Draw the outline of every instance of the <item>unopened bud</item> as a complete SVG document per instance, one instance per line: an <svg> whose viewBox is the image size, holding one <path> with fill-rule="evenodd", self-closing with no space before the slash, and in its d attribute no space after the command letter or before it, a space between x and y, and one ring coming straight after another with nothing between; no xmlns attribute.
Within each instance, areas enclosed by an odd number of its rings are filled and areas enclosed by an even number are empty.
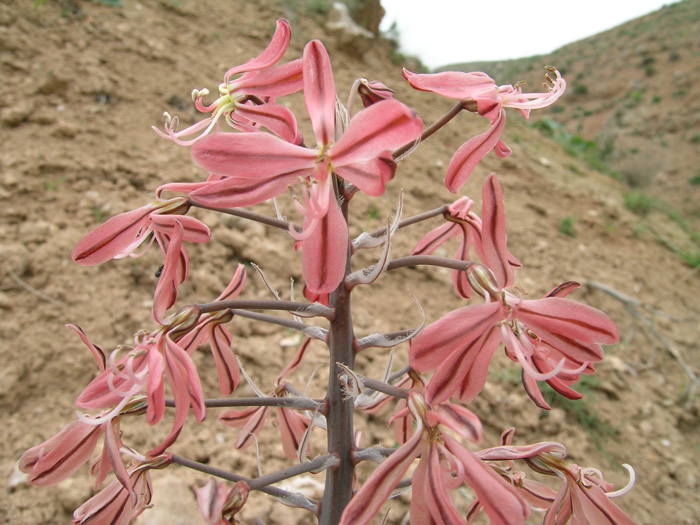
<svg viewBox="0 0 700 525"><path fill-rule="evenodd" d="M247 500L250 489L245 481L238 481L230 491L226 502L222 510L222 518L232 523L234 517L244 506Z"/></svg>
<svg viewBox="0 0 700 525"><path fill-rule="evenodd" d="M473 264L466 269L467 277L470 285L475 292L483 297L489 296L493 299L498 299L500 288L497 283L496 279L490 269L481 264Z"/></svg>
<svg viewBox="0 0 700 525"><path fill-rule="evenodd" d="M191 305L183 308L168 319L168 332L171 337L176 340L191 330L197 323L201 314L201 308L195 305Z"/></svg>
<svg viewBox="0 0 700 525"><path fill-rule="evenodd" d="M394 98L394 91L392 90L382 83L378 81L366 81L368 80L363 78L359 80L358 93L360 96L365 107L369 106L380 101Z"/></svg>
<svg viewBox="0 0 700 525"><path fill-rule="evenodd" d="M133 396L130 400L119 413L119 416L128 415L142 415L146 413L148 403L147 402L147 397L143 394Z"/></svg>

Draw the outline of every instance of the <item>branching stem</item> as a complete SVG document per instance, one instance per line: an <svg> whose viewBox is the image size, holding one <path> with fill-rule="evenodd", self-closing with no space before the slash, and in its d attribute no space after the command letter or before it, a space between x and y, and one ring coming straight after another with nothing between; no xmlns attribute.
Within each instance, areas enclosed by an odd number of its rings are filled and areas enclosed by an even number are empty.
<svg viewBox="0 0 700 525"><path fill-rule="evenodd" d="M221 213L239 217L284 230L288 231L290 227L293 227L296 231L301 232L302 228L294 224L262 214L260 214L239 208L226 208L224 209L213 207L198 203L190 198L188 202L190 206L215 211Z"/></svg>
<svg viewBox="0 0 700 525"><path fill-rule="evenodd" d="M269 485L307 472L323 470L331 467L337 463L337 458L332 455L321 456L314 459L267 475L252 479L236 474L173 454L172 459L173 463L233 482L244 481L250 489L260 491L282 500L287 504L306 509L315 513L318 507L316 502L299 493L293 493Z"/></svg>
<svg viewBox="0 0 700 525"><path fill-rule="evenodd" d="M323 400L316 400L308 398L284 397L244 397L240 398L205 399L204 403L207 408L220 408L258 406L269 406L282 407L303 410L315 410L322 405ZM175 407L174 399L168 398L165 401L165 407Z"/></svg>
<svg viewBox="0 0 700 525"><path fill-rule="evenodd" d="M233 300L220 301L209 303L205 303L198 305L202 313L209 313L229 309L277 310L295 312L302 314L323 317L330 320L333 318L334 313L333 309L318 303L308 303L289 301L267 300L251 300L235 299Z"/></svg>
<svg viewBox="0 0 700 525"><path fill-rule="evenodd" d="M442 257L426 255L415 255L413 256L408 256L395 259L390 262L387 269L389 271L405 267L408 267L424 265L435 266L464 271L475 263L468 261L463 261Z"/></svg>
<svg viewBox="0 0 700 525"><path fill-rule="evenodd" d="M444 214L447 209L447 204L431 210L405 219L399 222L398 229L430 219L436 216ZM386 227L383 227L368 233L369 235L376 238L386 234Z"/></svg>
<svg viewBox="0 0 700 525"><path fill-rule="evenodd" d="M369 389L384 393L399 398L406 399L408 396L409 389L400 388L381 381L364 377L362 380L363 385Z"/></svg>
<svg viewBox="0 0 700 525"><path fill-rule="evenodd" d="M238 316L274 324L297 330L313 338L324 340L326 340L327 330L301 322L256 312L252 312L247 310L231 309L233 314Z"/></svg>

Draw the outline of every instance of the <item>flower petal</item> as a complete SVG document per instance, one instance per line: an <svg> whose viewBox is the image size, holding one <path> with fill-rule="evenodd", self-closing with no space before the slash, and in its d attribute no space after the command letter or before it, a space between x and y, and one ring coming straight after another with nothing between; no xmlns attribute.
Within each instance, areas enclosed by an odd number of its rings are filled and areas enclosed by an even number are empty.
<svg viewBox="0 0 700 525"><path fill-rule="evenodd" d="M372 105L356 114L352 119L348 128L332 149L332 162L335 167L368 160L375 157L384 152L390 152L405 144L417 139L422 133L422 121L411 108L396 100L385 100Z"/></svg>
<svg viewBox="0 0 700 525"><path fill-rule="evenodd" d="M498 331L495 325L486 325L485 331L476 330L476 337L447 357L438 368L428 384L426 395L429 404L440 404L459 390L458 397L463 402L471 401L481 390L485 383L490 361L499 342Z"/></svg>
<svg viewBox="0 0 700 525"><path fill-rule="evenodd" d="M288 458L293 459L297 457L297 452L304 434L310 423L309 418L295 412L294 410L277 407L276 411L283 448L285 454Z"/></svg>
<svg viewBox="0 0 700 525"><path fill-rule="evenodd" d="M90 457L99 438L104 433L104 428L99 425L90 425L77 420L65 427L57 434L45 442L26 451L19 460L19 469L29 475L28 481L33 485L40 486L46 486L55 484L69 477L79 469Z"/></svg>
<svg viewBox="0 0 700 525"><path fill-rule="evenodd" d="M270 42L260 55L247 61L245 64L229 69L225 76L224 82L228 83L231 77L236 74L268 68L278 62L283 56L286 51L291 39L291 27L288 21L284 19L279 19L276 23L276 30Z"/></svg>
<svg viewBox="0 0 700 525"><path fill-rule="evenodd" d="M475 414L466 408L459 405L444 403L435 407L431 413L437 422L443 424L463 437L474 443L480 443L483 438L483 430L481 422Z"/></svg>
<svg viewBox="0 0 700 525"><path fill-rule="evenodd" d="M175 224L178 223L182 226L183 241L202 243L208 242L211 238L211 234L209 228L197 218L181 215L152 214L151 219L154 225L154 230L169 237L173 236L174 232Z"/></svg>
<svg viewBox="0 0 700 525"><path fill-rule="evenodd" d="M403 75L412 87L419 90L433 92L449 98L460 99L471 98L474 94L482 92L486 90L497 90L497 85L489 76L482 72L470 72L472 73L450 71L433 74L415 74L403 68Z"/></svg>
<svg viewBox="0 0 700 525"><path fill-rule="evenodd" d="M231 394L237 387L239 380L239 370L238 363L233 352L230 347L232 340L232 336L228 328L219 323L210 323L208 329L208 338L212 353L214 357L217 370L219 384L221 393L225 395Z"/></svg>
<svg viewBox="0 0 700 525"><path fill-rule="evenodd" d="M472 305L460 308L449 313L426 327L412 340L409 355L411 367L421 372L426 372L437 368L452 353L473 343L483 333L491 328L501 317L500 305L496 302L479 305Z"/></svg>
<svg viewBox="0 0 700 525"><path fill-rule="evenodd" d="M197 203L219 209L248 206L264 202L285 192L289 186L298 182L299 177L309 175L308 169L295 172L287 173L266 178L248 178L230 177L203 186L190 194L191 198Z"/></svg>
<svg viewBox="0 0 700 525"><path fill-rule="evenodd" d="M326 49L319 40L313 40L307 44L304 50L303 61L304 96L308 113L311 120L319 148L323 145L327 145L335 140L335 108L336 96L330 61Z"/></svg>
<svg viewBox="0 0 700 525"><path fill-rule="evenodd" d="M451 192L456 193L464 184L479 161L494 148L498 143L506 123L505 111L501 110L497 119L491 125L487 131L470 139L459 148L452 158L448 166L446 178L446 186Z"/></svg>
<svg viewBox="0 0 700 525"><path fill-rule="evenodd" d="M501 187L496 176L494 172L485 179L482 194L482 248L485 259L484 263L494 274L497 283L501 289L512 287L514 282L514 273L510 261L510 255L507 248L507 238L503 200Z"/></svg>
<svg viewBox="0 0 700 525"><path fill-rule="evenodd" d="M255 95L259 97L273 97L284 96L298 91L303 88L302 60L298 59L288 63L253 73L249 73L234 82L234 91L237 93Z"/></svg>
<svg viewBox="0 0 700 525"><path fill-rule="evenodd" d="M272 103L259 105L239 104L236 108L236 112L240 115L270 130L284 140L296 145L301 145L302 138L298 130L296 120L292 111L280 104Z"/></svg>
<svg viewBox="0 0 700 525"><path fill-rule="evenodd" d="M451 223L448 222L428 232L418 243L414 248L411 255L429 255L449 239L459 234L459 228L457 224Z"/></svg>
<svg viewBox="0 0 700 525"><path fill-rule="evenodd" d="M446 433L442 435L447 449L463 463L464 469L465 482L472 488L493 525L514 525L525 522L525 518L529 515L529 509L526 503L516 490L495 472L488 464L484 462L476 455L466 449Z"/></svg>
<svg viewBox="0 0 700 525"><path fill-rule="evenodd" d="M430 445L429 450L422 453L428 456L427 467L427 482L422 486L416 487L420 492L421 488L425 495L432 519L436 525L440 525L467 524L455 507L450 497L449 488L445 486L443 477L445 474L442 468L440 454L437 444L433 441Z"/></svg>
<svg viewBox="0 0 700 525"><path fill-rule="evenodd" d="M345 275L349 241L347 223L334 197L331 197L326 215L320 219L313 219L305 218L303 227L305 231L310 225L311 221L318 220L319 222L312 234L302 241L302 268L307 287L313 293L321 294L332 292L342 281Z"/></svg>
<svg viewBox="0 0 700 525"><path fill-rule="evenodd" d="M386 183L390 181L393 177L397 166L388 151L385 155L381 155L368 161L354 163L342 166L334 166L335 170L338 175L352 183L365 193L374 196L378 196L384 193Z"/></svg>
<svg viewBox="0 0 700 525"><path fill-rule="evenodd" d="M140 232L148 226L150 215L155 209L149 205L114 216L90 232L77 244L72 253L73 262L83 265L96 265L124 254L137 238Z"/></svg>
<svg viewBox="0 0 700 525"><path fill-rule="evenodd" d="M152 313L154 320L160 324L164 324L164 315L167 310L174 305L177 298L177 294L178 286L186 276L186 266L182 259L182 245L184 230L181 221L177 220L174 223L172 235L170 237L164 262L163 269L159 278L154 294Z"/></svg>
<svg viewBox="0 0 700 525"><path fill-rule="evenodd" d="M231 177L268 180L277 176L296 172L305 168L311 170L318 153L317 151L293 145L273 135L266 133L221 133L210 134L196 142L191 149L192 158L198 165L214 173ZM194 190L193 195L200 190Z"/></svg>
<svg viewBox="0 0 700 525"><path fill-rule="evenodd" d="M422 425L419 421L418 426L412 438L390 455L369 477L345 508L341 517L340 525L365 525L374 517L408 469L413 461L424 447L426 438Z"/></svg>

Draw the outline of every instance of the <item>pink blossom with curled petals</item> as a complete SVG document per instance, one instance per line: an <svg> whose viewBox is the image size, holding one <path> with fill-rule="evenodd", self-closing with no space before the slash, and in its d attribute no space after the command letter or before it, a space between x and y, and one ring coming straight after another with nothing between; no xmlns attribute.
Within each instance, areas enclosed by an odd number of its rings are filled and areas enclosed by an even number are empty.
<svg viewBox="0 0 700 525"><path fill-rule="evenodd" d="M464 407L449 404L429 405L420 391L411 389L407 403L416 426L410 438L386 459L368 478L346 507L340 521L341 525L362 525L370 522L418 456L421 460L412 475L411 523L417 525L427 523L467 523L455 506L450 492L465 483L471 487L484 507L492 523L509 524L523 523L530 510L520 495L486 463L452 437L450 431L469 441L477 443L482 439L481 423L473 413Z"/></svg>
<svg viewBox="0 0 700 525"><path fill-rule="evenodd" d="M520 84L499 86L483 72L445 72L433 74L416 74L404 69L403 74L413 88L420 90L433 92L449 98L461 99L474 105L473 110L490 120L489 130L469 140L459 148L452 158L447 170L446 187L455 194L466 181L476 165L489 151L494 150L499 157L507 157L512 152L501 139L506 120L505 107L518 108L525 117L529 117L530 110L549 106L561 96L566 88L566 83L557 70L548 66L547 70L555 74L554 80L545 74L547 92L537 93L523 93Z"/></svg>
<svg viewBox="0 0 700 525"><path fill-rule="evenodd" d="M396 168L391 152L398 147L417 138L422 130L422 122L409 108L395 100L387 100L374 104L355 115L346 130L336 129L336 96L329 56L320 41L312 41L305 47L303 63L305 101L317 142L315 150L295 145L273 135L261 133L214 133L193 144L192 153L195 163L224 178L199 187L190 193L191 198L202 204L218 208L252 205L274 197L302 178L303 202L297 206L304 215L303 233L289 232L302 242L304 279L310 292L319 294L330 293L344 278L348 247L347 224L341 212L331 174L335 173L364 192L374 196L383 194L386 183L392 178Z"/></svg>
<svg viewBox="0 0 700 525"><path fill-rule="evenodd" d="M257 131L257 126L263 126L290 142L300 144L302 140L297 128L295 119L291 111L282 105L269 101L270 97L282 96L299 91L302 87L302 64L300 59L282 65L274 66L281 60L287 49L291 38L291 28L288 21L281 19L277 21L275 34L266 49L258 56L239 66L229 69L224 77L224 81L219 87L219 98L207 106L201 100L208 94L208 90L194 90L192 94L197 110L203 113L213 113L210 117L204 119L181 131L177 131L178 119L167 114L164 131L152 127L159 135L181 145L191 145L212 131L221 117L233 128L246 131ZM194 138L188 138L198 133ZM242 75L234 79L235 75Z"/></svg>
<svg viewBox="0 0 700 525"><path fill-rule="evenodd" d="M28 480L32 485L41 486L53 485L71 476L84 464L89 460L100 438L103 438L102 452L91 465L90 473L96 476L95 487L100 486L110 472L114 472L117 479L127 491L133 491L132 483L120 455L122 443L119 425L121 416L145 412L145 404L137 399L121 411L118 416L96 425L79 420L69 424L53 437L43 443L28 450L23 454L18 463L18 468L28 475Z"/></svg>
<svg viewBox="0 0 700 525"><path fill-rule="evenodd" d="M79 469L90 458L99 439L104 433L105 425L94 426L78 421L74 421L66 426L57 434L43 443L27 450L21 457L18 465L20 470L29 475L28 480L32 485L43 486L53 485L69 477Z"/></svg>
<svg viewBox="0 0 700 525"><path fill-rule="evenodd" d="M612 484L604 480L600 471L593 468L583 468L566 460L566 449L560 443L546 442L523 446L513 446L509 442L500 446L480 451L476 455L484 461L506 461L510 465L515 460L522 459L534 470L540 474L555 476L561 481L559 490L555 492L534 483L515 485L526 497L541 509L546 510L543 523L547 525L563 525L571 519L573 523L591 523L607 525L631 524L635 523L613 502L612 498L623 495L631 489L635 480L634 470L628 465L623 465L630 473L630 480L626 487L616 492ZM496 468L503 477L515 479L511 473Z"/></svg>
<svg viewBox="0 0 700 525"><path fill-rule="evenodd" d="M83 265L94 265L103 263L111 259L120 259L128 256L137 257L144 254L135 252L146 242L151 239L151 234L158 230L158 222L153 221L154 215L183 214L190 208L186 198L178 197L167 200L158 199L140 208L114 216L90 232L77 244L72 253L73 262ZM187 229L187 240L195 242L205 242L208 233L196 219L188 218L185 222Z"/></svg>
<svg viewBox="0 0 700 525"><path fill-rule="evenodd" d="M118 348L110 355L109 366L90 382L77 399L76 404L79 408L107 410L96 416L80 415L81 421L91 425L100 425L116 417L138 400L143 392L147 401L145 410L147 422L153 426L161 420L165 412L165 387L166 379L174 398L175 418L171 432L163 441L149 452L148 456L157 456L176 441L191 406L199 423L206 417L202 387L197 369L189 354L179 346L172 336L195 325L199 314L197 309L189 308L172 317L171 323L152 333L138 333L134 339L135 347Z"/></svg>
<svg viewBox="0 0 700 525"><path fill-rule="evenodd" d="M460 401L467 402L475 398L485 383L491 357L500 343L504 343L507 355L520 364L527 379L542 381L550 380L561 373L565 382L588 368L590 364L601 361L603 356L602 344L616 344L619 340L619 333L614 323L601 311L565 298L550 297L534 300L523 300L504 290L493 290L500 293L489 303L463 307L453 311L425 328L412 340L409 356L412 368L422 372L436 370L427 387L427 397L430 403L439 403L454 395ZM544 373L537 370L532 360L551 360L552 356L558 360L555 366ZM536 395L531 385L527 385L527 391L539 406L547 408Z"/></svg>
<svg viewBox="0 0 700 525"><path fill-rule="evenodd" d="M209 241L211 236L209 229L198 219L180 214L188 212L189 206L186 198L179 197L168 200L157 200L143 207L113 217L86 235L73 250L72 257L75 262L82 265L91 265L100 264L110 259L117 259L127 257L141 257L155 240L163 253L165 261L154 294L153 319L160 324L165 324L165 312L174 305L177 295L178 286L186 279L188 273L189 259L182 242L204 243ZM137 249L148 242L144 251L136 253Z"/></svg>

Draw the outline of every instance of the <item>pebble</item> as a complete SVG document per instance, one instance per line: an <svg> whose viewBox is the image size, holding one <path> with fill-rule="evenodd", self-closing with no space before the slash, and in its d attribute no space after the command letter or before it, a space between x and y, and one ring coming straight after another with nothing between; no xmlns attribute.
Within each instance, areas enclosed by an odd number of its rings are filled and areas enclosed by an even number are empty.
<svg viewBox="0 0 700 525"><path fill-rule="evenodd" d="M56 230L56 226L52 223L47 221L43 221L24 222L19 227L19 238L23 240L26 243L36 242L41 243L45 242Z"/></svg>
<svg viewBox="0 0 700 525"><path fill-rule="evenodd" d="M0 123L8 127L17 127L28 119L34 111L34 106L33 102L26 100L20 100L14 105L4 109L0 115Z"/></svg>
<svg viewBox="0 0 700 525"><path fill-rule="evenodd" d="M12 307L13 302L7 294L3 292L0 292L0 310L10 310Z"/></svg>

